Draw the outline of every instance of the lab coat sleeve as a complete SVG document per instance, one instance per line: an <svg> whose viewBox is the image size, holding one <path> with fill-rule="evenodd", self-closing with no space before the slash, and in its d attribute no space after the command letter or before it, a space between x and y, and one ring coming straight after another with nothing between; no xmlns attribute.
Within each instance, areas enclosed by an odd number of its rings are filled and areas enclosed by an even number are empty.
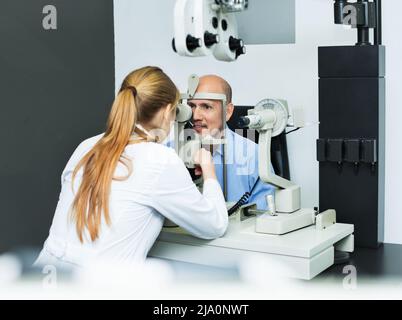
<svg viewBox="0 0 402 320"><path fill-rule="evenodd" d="M171 158L162 171L160 176L153 190L153 194L151 195L152 207L165 217L197 237L205 239L212 239L220 237L225 233L228 223L228 215L223 194L219 184L215 179L209 179L204 182L202 195L192 181L189 173L180 158L172 151Z"/></svg>

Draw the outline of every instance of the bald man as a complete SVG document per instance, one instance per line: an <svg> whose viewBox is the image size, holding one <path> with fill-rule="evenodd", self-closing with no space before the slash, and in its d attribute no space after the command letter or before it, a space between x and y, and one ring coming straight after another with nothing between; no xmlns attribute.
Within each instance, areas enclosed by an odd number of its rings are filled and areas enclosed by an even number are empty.
<svg viewBox="0 0 402 320"><path fill-rule="evenodd" d="M218 100L190 100L188 103L193 112L193 129L202 136L209 135L219 138L223 136L223 129L227 140L226 152L227 184L227 201L232 202L236 202L247 192L252 192L248 203L256 203L258 209L267 209L266 196L274 193L274 187L264 183L259 179L258 168L258 145L252 141L241 136L230 130L227 126L223 127L222 114L222 107L226 108L226 123L231 118L234 108L232 101L232 89L228 82L222 78L216 75L205 75L200 78L199 85L197 89L197 93L212 93L225 94L227 101L226 106L221 106L222 102ZM223 189L223 158L222 145L212 150L216 171L219 182Z"/></svg>

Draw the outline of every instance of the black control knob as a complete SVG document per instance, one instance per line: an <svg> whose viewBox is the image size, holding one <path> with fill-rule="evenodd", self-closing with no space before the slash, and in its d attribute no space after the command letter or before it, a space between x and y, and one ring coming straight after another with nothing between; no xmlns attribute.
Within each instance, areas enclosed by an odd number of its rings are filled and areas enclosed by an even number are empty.
<svg viewBox="0 0 402 320"><path fill-rule="evenodd" d="M172 41L172 45L173 51L177 53L177 50L175 44L175 38L173 38Z"/></svg>
<svg viewBox="0 0 402 320"><path fill-rule="evenodd" d="M210 33L211 32L206 31L204 35L204 42L207 47L210 47L215 44L219 42L219 35Z"/></svg>
<svg viewBox="0 0 402 320"><path fill-rule="evenodd" d="M238 127L241 128L247 128L250 124L250 119L247 117L240 117L238 121Z"/></svg>
<svg viewBox="0 0 402 320"><path fill-rule="evenodd" d="M241 55L246 53L246 47L244 46L236 50L236 59Z"/></svg>
<svg viewBox="0 0 402 320"><path fill-rule="evenodd" d="M239 39L237 39L231 36L229 39L229 47L231 51L236 51L241 48L244 47L244 43L243 40Z"/></svg>
<svg viewBox="0 0 402 320"><path fill-rule="evenodd" d="M186 39L186 43L187 49L191 52L200 47L201 47L201 40L190 35L188 35Z"/></svg>

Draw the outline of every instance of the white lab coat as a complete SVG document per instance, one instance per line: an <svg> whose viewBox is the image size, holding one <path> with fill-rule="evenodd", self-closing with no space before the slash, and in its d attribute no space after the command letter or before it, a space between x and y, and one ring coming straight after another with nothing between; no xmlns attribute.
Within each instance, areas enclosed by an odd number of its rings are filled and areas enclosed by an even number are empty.
<svg viewBox="0 0 402 320"><path fill-rule="evenodd" d="M224 198L219 183L212 178L205 181L202 194L198 191L182 161L173 150L165 146L150 142L128 145L123 153L132 159L133 171L128 180L111 182L110 207L111 227L102 220L100 236L95 242L91 242L88 233L84 234L84 244L80 243L76 231L75 222L68 218L74 197L72 186L72 172L79 161L101 137L101 135L83 141L74 152L62 174L62 188L50 231L41 253L35 264L38 265L55 264L60 267L84 266L98 258L106 259L115 263L137 263L145 260L148 252L154 243L161 230L166 217L195 236L206 239L213 239L223 235L228 225L228 217ZM118 177L127 175L127 169L119 162L114 175ZM82 168L74 181L74 192L78 190L82 173Z"/></svg>

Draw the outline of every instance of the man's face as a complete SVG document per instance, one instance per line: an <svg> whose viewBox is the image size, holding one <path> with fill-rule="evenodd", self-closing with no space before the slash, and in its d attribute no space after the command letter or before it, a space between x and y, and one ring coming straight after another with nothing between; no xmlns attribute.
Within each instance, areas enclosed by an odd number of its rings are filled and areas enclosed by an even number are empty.
<svg viewBox="0 0 402 320"><path fill-rule="evenodd" d="M216 100L189 100L188 105L192 108L193 114L193 128L198 134L205 135L210 134L216 136L219 131L223 129L222 120L222 101Z"/></svg>
<svg viewBox="0 0 402 320"><path fill-rule="evenodd" d="M233 112L233 105L232 103L222 106L222 100L191 100L187 101L193 112L193 118L194 130L199 134L204 135L211 135L215 137L221 137L221 132L224 128L222 118L222 108L224 107L226 112L226 117L225 122L229 120ZM212 93L225 95L226 93L224 88L223 79L217 76L211 75L201 77L196 93Z"/></svg>

